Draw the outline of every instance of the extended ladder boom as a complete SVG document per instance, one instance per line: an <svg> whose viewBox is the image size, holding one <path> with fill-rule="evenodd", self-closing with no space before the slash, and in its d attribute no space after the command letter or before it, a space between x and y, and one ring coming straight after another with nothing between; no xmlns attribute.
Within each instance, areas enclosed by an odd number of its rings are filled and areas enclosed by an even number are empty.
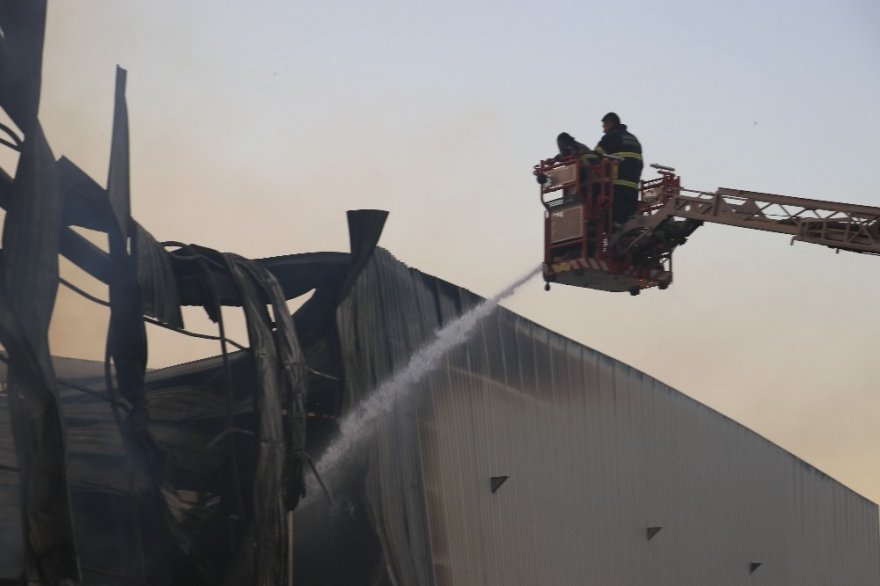
<svg viewBox="0 0 880 586"><path fill-rule="evenodd" d="M833 202L726 188L708 192L684 188L674 168L653 163L660 176L643 181L635 208L630 212L631 194L612 189L619 160L606 156L598 162L586 163L572 156L541 160L534 168L544 209L545 236L543 273L548 288L551 282L608 291L627 291L634 296L648 287L667 288L672 282L672 259L674 251L686 242L696 229L708 222L790 235L792 240L821 245L840 250L880 255L880 207ZM615 218L628 217L622 224Z"/></svg>
<svg viewBox="0 0 880 586"><path fill-rule="evenodd" d="M657 213L705 222L710 222L766 231L790 234L794 240L823 245L842 250L880 254L880 208L876 207L832 202L725 188L720 188L714 193L695 191L681 188L668 195L665 205Z"/></svg>

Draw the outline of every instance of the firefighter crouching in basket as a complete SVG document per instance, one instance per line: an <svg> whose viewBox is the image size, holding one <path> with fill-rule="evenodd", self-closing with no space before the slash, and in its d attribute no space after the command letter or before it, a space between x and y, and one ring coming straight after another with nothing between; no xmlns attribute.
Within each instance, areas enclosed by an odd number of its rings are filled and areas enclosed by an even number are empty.
<svg viewBox="0 0 880 586"><path fill-rule="evenodd" d="M618 167L617 177L613 180L614 194L612 217L613 223L618 226L623 224L635 214L637 208L640 184L639 183L643 166L641 145L636 137L627 130L627 126L621 123L618 115L612 112L605 115L602 119L604 135L595 149L591 149L564 132L556 138L561 157L578 156L582 162L592 164L597 162L602 155L613 155L622 159Z"/></svg>

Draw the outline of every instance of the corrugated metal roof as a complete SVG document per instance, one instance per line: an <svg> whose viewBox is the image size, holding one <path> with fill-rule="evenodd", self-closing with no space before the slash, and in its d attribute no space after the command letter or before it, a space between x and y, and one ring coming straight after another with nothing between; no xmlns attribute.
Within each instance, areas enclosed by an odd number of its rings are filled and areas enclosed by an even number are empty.
<svg viewBox="0 0 880 586"><path fill-rule="evenodd" d="M380 427L365 454L365 501L390 569L388 583L434 586L492 584L732 585L737 584L877 586L880 582L880 532L877 506L743 426L634 369L500 308L481 324L475 336L445 359L441 369L427 376L410 400L400 404ZM402 265L386 253L378 251L338 312L349 407L407 360L437 326L479 302L480 298ZM507 475L507 479L493 494L490 478Z"/></svg>

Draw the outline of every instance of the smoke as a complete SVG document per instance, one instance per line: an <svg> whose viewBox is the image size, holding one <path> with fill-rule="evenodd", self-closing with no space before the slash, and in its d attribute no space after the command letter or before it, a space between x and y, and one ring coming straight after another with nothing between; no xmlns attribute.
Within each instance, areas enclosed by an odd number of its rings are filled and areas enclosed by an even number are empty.
<svg viewBox="0 0 880 586"><path fill-rule="evenodd" d="M501 291L437 331L434 337L413 354L406 366L394 373L377 388L341 421L339 437L328 449L317 464L318 471L325 475L333 472L347 454L351 453L357 445L370 437L379 418L390 411L398 401L405 397L424 376L438 367L443 357L451 350L469 339L480 322L492 313L500 301L513 294L517 288L539 273L541 269L537 267L519 278Z"/></svg>

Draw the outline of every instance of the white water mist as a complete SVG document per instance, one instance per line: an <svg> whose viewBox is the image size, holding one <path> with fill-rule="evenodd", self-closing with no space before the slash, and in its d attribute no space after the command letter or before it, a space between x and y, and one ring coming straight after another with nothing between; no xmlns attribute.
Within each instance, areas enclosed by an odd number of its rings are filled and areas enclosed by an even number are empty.
<svg viewBox="0 0 880 586"><path fill-rule="evenodd" d="M396 371L378 387L342 420L338 437L318 462L317 467L320 473L326 474L332 471L342 458L370 436L376 419L391 410L398 400L405 396L424 376L439 366L443 357L452 349L466 341L473 335L476 325L490 314L503 299L511 295L517 288L540 272L539 266L516 280L510 285L491 298L486 300L437 331L433 338L412 355L406 366Z"/></svg>

